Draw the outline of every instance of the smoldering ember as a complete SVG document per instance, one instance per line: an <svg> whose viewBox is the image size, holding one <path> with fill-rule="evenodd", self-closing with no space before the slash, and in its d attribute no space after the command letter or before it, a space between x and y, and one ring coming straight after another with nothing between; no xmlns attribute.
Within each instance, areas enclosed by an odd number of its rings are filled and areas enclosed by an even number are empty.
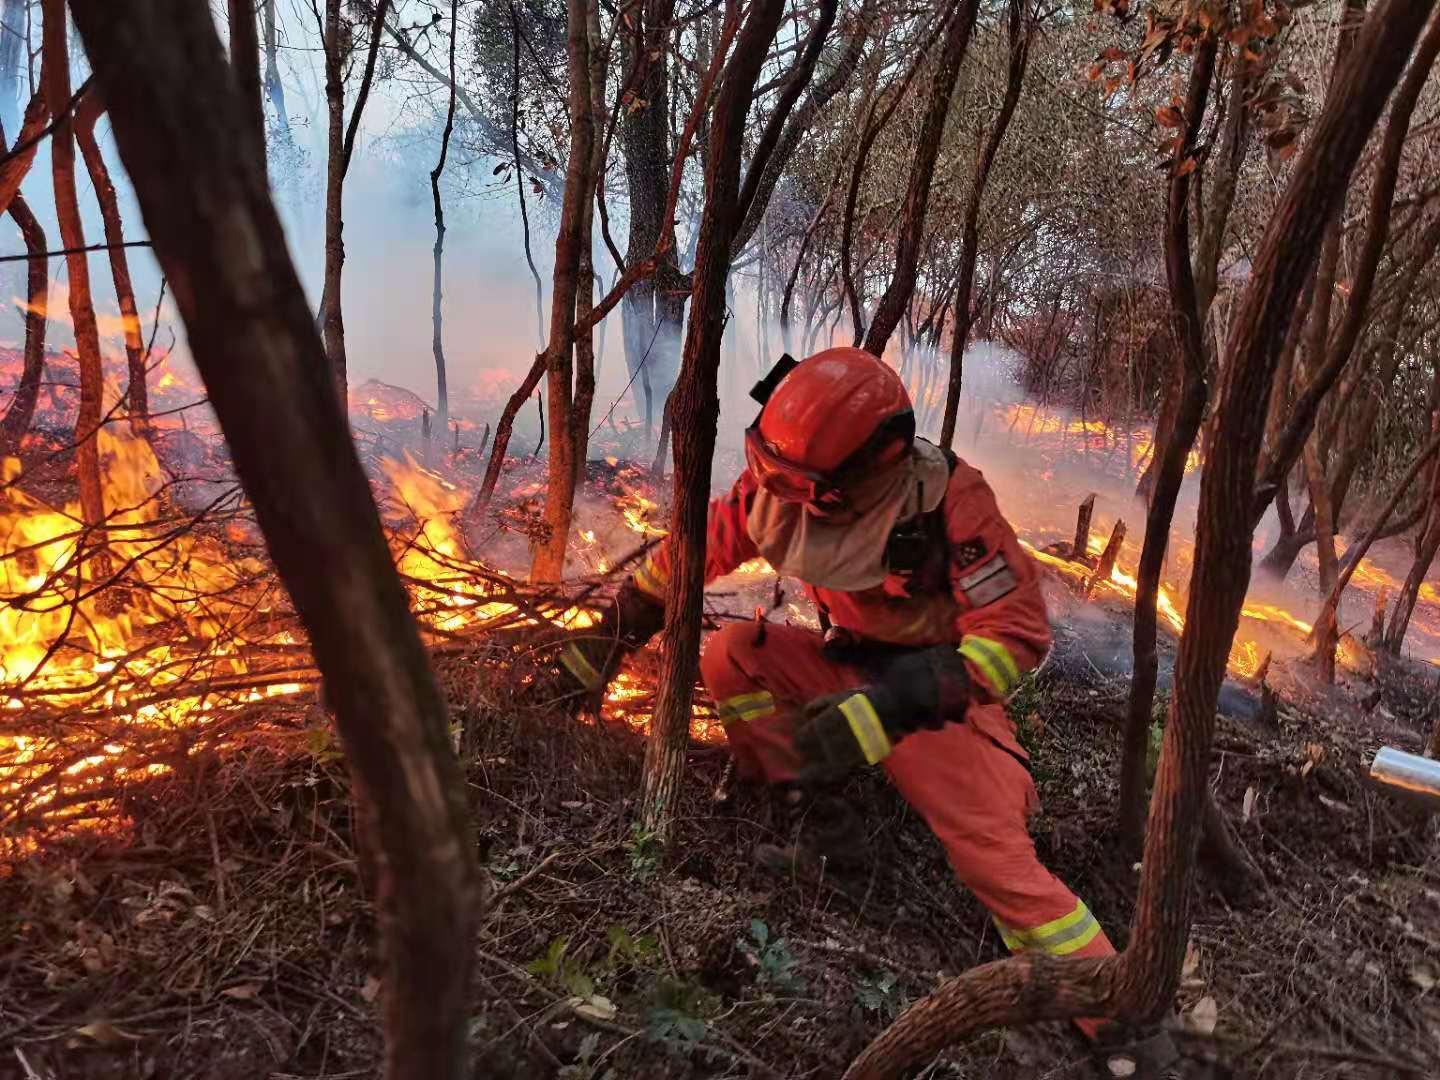
<svg viewBox="0 0 1440 1080"><path fill-rule="evenodd" d="M941 0L723 0L0 0L0 289L0 647L0 1077L27 1080L621 1078L1379 1078L1440 1076L1440 184L1440 7L1432 0Z"/></svg>

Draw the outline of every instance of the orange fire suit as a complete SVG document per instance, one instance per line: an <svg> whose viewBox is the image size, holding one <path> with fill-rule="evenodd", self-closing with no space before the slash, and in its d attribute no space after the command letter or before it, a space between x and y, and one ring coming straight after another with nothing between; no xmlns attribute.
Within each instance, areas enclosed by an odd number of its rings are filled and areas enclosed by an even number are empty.
<svg viewBox="0 0 1440 1080"><path fill-rule="evenodd" d="M1051 644L1036 563L1022 548L980 472L962 461L955 463L942 505L926 518L933 537L922 565L906 576L892 575L880 586L851 593L807 586L808 593L835 626L868 642L917 647L954 643L966 663L973 694L962 721L907 735L880 761L891 780L941 841L957 876L989 910L1008 948L1041 950L1058 955L1108 956L1114 949L1086 905L1040 863L1025 825L1039 798L1003 702L1024 672L1035 668ZM860 687L874 679L863 667L833 660L824 654L821 634L800 628L738 622L709 637L701 662L703 678L715 700L741 773L779 783L796 779L801 765L790 740L801 709L814 698ZM745 524L757 482L748 471L709 508L706 578L712 581L758 555ZM662 601L669 570L669 545L661 543L634 575L638 587Z"/></svg>

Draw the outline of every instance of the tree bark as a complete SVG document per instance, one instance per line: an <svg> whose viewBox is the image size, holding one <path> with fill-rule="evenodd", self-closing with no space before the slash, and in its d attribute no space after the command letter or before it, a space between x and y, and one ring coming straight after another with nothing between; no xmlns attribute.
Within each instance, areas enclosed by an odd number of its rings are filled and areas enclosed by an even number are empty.
<svg viewBox="0 0 1440 1080"><path fill-rule="evenodd" d="M13 145L21 150L17 153L13 151L0 166L0 211L8 208L11 201L18 192L32 165L38 146L38 138L50 120L51 112L48 92L42 81L42 87L32 98L28 106L19 132Z"/></svg>
<svg viewBox="0 0 1440 1080"><path fill-rule="evenodd" d="M1415 559L1399 592L1382 643L1384 649L1394 655L1400 654L1422 583L1440 547L1440 465L1430 467L1430 488L1424 528L1416 548ZM1440 366L1437 366L1432 389L1431 451L1440 435ZM1401 483L1408 484L1413 475Z"/></svg>
<svg viewBox="0 0 1440 1080"><path fill-rule="evenodd" d="M102 412L103 376L98 327L92 301L87 256L82 250L86 245L76 191L74 120L69 110L71 93L65 0L43 0L42 81L54 121L51 151L57 217L62 246L74 252L66 256L69 285L69 306L75 337L80 380L79 405L74 434L76 466L83 523L92 528L101 524L105 517L97 438Z"/></svg>
<svg viewBox="0 0 1440 1080"><path fill-rule="evenodd" d="M728 62L712 112L705 172L705 198L693 274L691 310L681 371L669 407L673 420L675 465L670 539L671 577L667 588L657 702L643 769L641 806L643 827L662 837L667 833L682 774L698 660L703 595L709 482L719 413L718 370L725 315L725 287L734 237L739 225L740 154L756 80L777 32L784 9L783 0L753 0ZM750 169L764 169L765 161L753 158Z"/></svg>
<svg viewBox="0 0 1440 1080"><path fill-rule="evenodd" d="M959 276L954 299L954 317L949 360L949 374L939 443L947 449L952 448L963 381L964 356L972 323L972 295L979 242L979 217L990 173L1020 98L1037 21L1031 12L1028 0L1008 0L1007 29L1009 48L1006 89L998 113L988 132L973 175L962 224Z"/></svg>
<svg viewBox="0 0 1440 1080"><path fill-rule="evenodd" d="M149 414L146 359L137 304L126 252L124 233L116 191L96 138L95 128L104 107L97 93L87 93L76 106L74 131L100 207L109 261L121 319L127 363L128 383L126 394L130 425L138 435L149 430Z"/></svg>
<svg viewBox="0 0 1440 1080"><path fill-rule="evenodd" d="M637 411L646 418L647 440L657 396L661 403L672 387L677 369L681 327L675 305L663 303L662 287L679 275L674 224L666 215L671 158L668 125L668 56L664 41L674 17L674 0L648 0L636 8L632 23L620 37L627 67L637 66L632 107L622 109L619 130L623 150L630 212L625 265L634 265L662 251L654 279L638 280L626 295L622 316L626 363Z"/></svg>
<svg viewBox="0 0 1440 1080"><path fill-rule="evenodd" d="M1100 1015L1135 1021L1153 1018L1168 1008L1178 985L1188 936L1195 851L1201 830L1217 698L1249 580L1251 529L1235 527L1251 505L1270 383L1294 304L1311 270L1319 236L1335 212L1362 148L1399 76L1398 59L1407 56L1431 8L1430 0L1386 0L1366 21L1354 58L1341 75L1342 93L1334 94L1316 121L1262 241L1234 321L1224 370L1220 428L1202 478L1194 569L1176 667L1175 689L1151 806L1135 921L1126 952L1104 960L1021 956L976 968L950 981L909 1009L862 1053L846 1073L847 1080L889 1080L981 1026Z"/></svg>
<svg viewBox="0 0 1440 1080"><path fill-rule="evenodd" d="M864 348L876 356L881 356L914 291L931 185L958 74L966 53L979 8L979 0L959 0L947 29L943 46L933 73L929 96L916 140L916 149L911 163L896 244L894 271L865 334Z"/></svg>
<svg viewBox="0 0 1440 1080"><path fill-rule="evenodd" d="M1315 620L1312 638L1317 653L1328 648L1331 656L1330 669L1333 675L1335 640L1334 635L1322 637L1319 632L1322 625L1333 625L1342 595L1356 569L1372 545L1385 531L1398 504L1424 466L1433 459L1440 446L1440 433L1432 433L1431 439L1419 452L1364 536L1345 555L1344 566L1328 593L1321 611ZM1436 424L1432 423L1432 432L1440 431ZM1428 560L1425 569L1421 571L1421 579L1428 568Z"/></svg>
<svg viewBox="0 0 1440 1080"><path fill-rule="evenodd" d="M477 907L477 879L460 772L450 750L446 715L354 447L259 162L245 145L248 120L207 6L183 0L72 0L71 7L110 112L120 154L132 181L159 261L171 283L199 371L279 573L309 635L353 774L374 802L380 847L379 922L385 945L386 1075L393 1080L460 1080L464 1075L471 939Z"/></svg>
<svg viewBox="0 0 1440 1080"><path fill-rule="evenodd" d="M11 402L0 425L0 457L17 454L23 438L30 428L43 375L48 303L48 262L46 237L43 228L30 210L22 195L17 192L11 199L9 213L21 231L28 252L27 298L23 368Z"/></svg>
<svg viewBox="0 0 1440 1080"><path fill-rule="evenodd" d="M266 129L259 52L259 41L255 0L228 0L229 57L243 99L247 123L251 130L252 145L259 147L263 162L266 144ZM270 17L273 23L273 10Z"/></svg>
<svg viewBox="0 0 1440 1080"><path fill-rule="evenodd" d="M278 67L278 38L275 5L275 0L263 0L265 59L264 88L276 115L277 128L286 142L290 140L290 129L285 100L283 82Z"/></svg>
<svg viewBox="0 0 1440 1080"><path fill-rule="evenodd" d="M343 191L361 119L368 100L381 36L392 0L378 0L370 19L368 47L361 81L347 125L345 114L345 69L348 47L342 40L341 0L325 0L325 18L322 38L327 109L327 153L324 281L320 307L320 319L331 372L343 407L347 401L347 364L341 292L345 254L343 235Z"/></svg>
<svg viewBox="0 0 1440 1080"><path fill-rule="evenodd" d="M552 278L549 338L545 352L550 443L545 514L548 536L535 550L531 570L532 582L557 582L561 580L573 506L577 464L571 417L574 400L574 330L577 295L581 278L582 247L590 245L587 210L593 197L595 122L590 78L591 50L601 45L589 39L590 8L597 0L567 0L567 52L569 83L570 146Z"/></svg>
<svg viewBox="0 0 1440 1080"><path fill-rule="evenodd" d="M449 63L450 90L446 117L437 164L430 174L436 236L433 248L432 329L432 351L436 367L437 405L438 425L443 437L449 423L446 366L443 343L443 253L446 228L440 190L440 181L445 169L450 141L454 126L455 104L455 61L457 34L458 0L451 0Z"/></svg>
<svg viewBox="0 0 1440 1080"><path fill-rule="evenodd" d="M1158 666L1157 644L1157 598L1170 531L1187 459L1202 420L1207 396L1203 331L1205 314L1200 307L1191 261L1190 194L1196 171L1191 165L1203 126L1218 50L1217 37L1208 33L1195 48L1184 113L1184 126L1177 139L1168 190L1165 246L1168 289L1175 337L1179 347L1182 378L1173 430L1165 444L1156 443L1156 483L1147 509L1145 533L1137 575L1133 639L1133 671L1124 736L1118 814L1122 842L1135 852L1141 849L1144 837L1147 785L1146 760Z"/></svg>
<svg viewBox="0 0 1440 1080"><path fill-rule="evenodd" d="M22 98L21 61L27 52L23 30L27 15L27 0L6 0L0 12L0 124L8 131L18 127L19 105Z"/></svg>

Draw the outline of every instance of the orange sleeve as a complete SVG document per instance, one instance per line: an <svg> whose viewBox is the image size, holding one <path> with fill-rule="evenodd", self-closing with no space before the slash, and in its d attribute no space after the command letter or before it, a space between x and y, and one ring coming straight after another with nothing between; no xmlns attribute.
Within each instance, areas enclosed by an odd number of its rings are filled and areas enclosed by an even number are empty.
<svg viewBox="0 0 1440 1080"><path fill-rule="evenodd" d="M961 612L957 620L961 638L959 649L974 685L984 688L995 701L1002 701L1011 693L1022 675L1038 665L1050 647L1051 639L1038 566L1020 544L1010 524L1000 512L993 492L978 471L961 462L953 472L946 498L946 530L951 549L950 585Z"/></svg>
<svg viewBox="0 0 1440 1080"><path fill-rule="evenodd" d="M725 496L711 500L708 511L706 562L706 583L710 582L733 571L742 563L758 556L758 551L748 533L747 526L748 513L756 490L756 480L747 468ZM645 594L663 602L670 571L670 542L668 537L663 539L652 549L634 576L635 583Z"/></svg>

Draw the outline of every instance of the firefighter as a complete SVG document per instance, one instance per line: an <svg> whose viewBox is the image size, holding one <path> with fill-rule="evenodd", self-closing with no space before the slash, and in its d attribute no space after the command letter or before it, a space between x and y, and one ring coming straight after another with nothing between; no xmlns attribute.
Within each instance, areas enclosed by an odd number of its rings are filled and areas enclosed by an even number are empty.
<svg viewBox="0 0 1440 1080"><path fill-rule="evenodd" d="M822 781L858 767L880 767L940 840L957 877L987 907L1007 948L1066 956L1106 956L1115 950L1088 906L1040 863L1026 825L1038 802L1025 751L1003 706L1021 676L1039 665L1051 640L1036 565L1017 540L980 471L916 436L913 408L903 384L891 367L858 348L831 348L779 372L778 385L756 388L764 408L745 435L746 469L725 496L710 503L706 581L762 555L778 573L801 580L820 612L825 633L775 624L733 623L708 638L700 662L740 774L782 786ZM625 655L658 632L670 566L668 545L661 543L622 589L599 631L573 636L559 657L574 678L598 696ZM1148 1040L1131 1058L1163 1064L1173 1051ZM1101 1023L1082 1019L1077 1025L1093 1038Z"/></svg>

